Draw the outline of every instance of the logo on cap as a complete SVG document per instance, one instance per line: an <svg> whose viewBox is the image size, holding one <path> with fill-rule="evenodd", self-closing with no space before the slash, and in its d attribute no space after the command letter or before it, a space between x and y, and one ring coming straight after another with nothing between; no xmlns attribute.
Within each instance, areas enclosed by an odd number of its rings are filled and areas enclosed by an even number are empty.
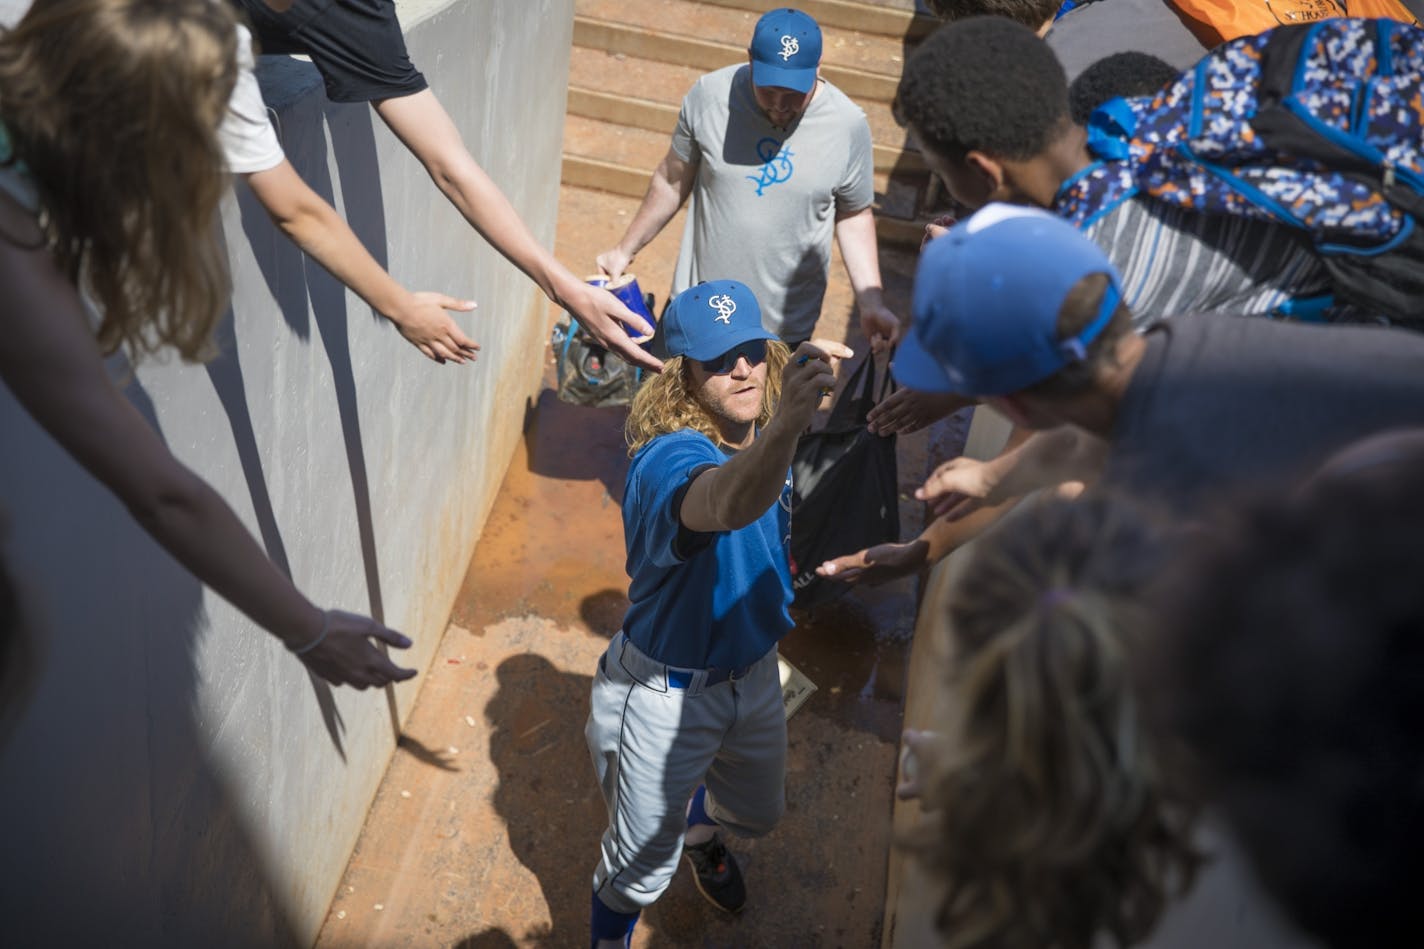
<svg viewBox="0 0 1424 949"><path fill-rule="evenodd" d="M788 35L782 35L781 40L782 52L779 54L784 61L788 61L790 57L799 52L799 42L796 37Z"/></svg>
<svg viewBox="0 0 1424 949"><path fill-rule="evenodd" d="M731 316L737 309L736 304L730 295L715 295L709 298L709 306L719 314L713 320L730 325Z"/></svg>

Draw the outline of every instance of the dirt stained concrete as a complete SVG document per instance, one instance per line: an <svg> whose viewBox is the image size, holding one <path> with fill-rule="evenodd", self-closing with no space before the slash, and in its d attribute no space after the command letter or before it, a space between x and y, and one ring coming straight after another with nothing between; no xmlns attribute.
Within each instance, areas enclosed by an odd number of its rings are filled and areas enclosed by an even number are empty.
<svg viewBox="0 0 1424 949"><path fill-rule="evenodd" d="M591 877L606 816L583 735L592 671L628 607L620 504L627 461L622 434L623 410L565 406L548 387L527 411L525 438L506 474L446 631L331 907L317 946L572 947L586 946ZM741 915L729 919L701 899L685 865L636 929L633 947L874 947L880 942L894 775L917 583L909 579L853 593L811 614L801 614L781 650L818 688L790 721L786 816L769 837L732 843L748 880L749 904ZM564 187L556 253L577 270L617 239L637 201ZM919 505L907 500L941 434L931 432L900 438L902 529L909 537L918 530ZM851 298L838 258L819 332L865 350L851 317ZM635 262L641 283L663 297L681 231L681 215ZM883 254L892 306L904 312L914 258Z"/></svg>

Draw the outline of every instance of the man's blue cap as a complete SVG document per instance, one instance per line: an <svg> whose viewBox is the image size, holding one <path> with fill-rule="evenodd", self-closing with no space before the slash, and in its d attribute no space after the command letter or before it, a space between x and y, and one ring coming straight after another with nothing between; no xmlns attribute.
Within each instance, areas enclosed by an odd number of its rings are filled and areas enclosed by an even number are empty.
<svg viewBox="0 0 1424 949"><path fill-rule="evenodd" d="M758 339L776 339L776 335L763 329L761 309L752 291L742 283L730 280L715 280L701 283L682 292L671 301L663 318L662 325L667 356L684 356L699 360L710 360L747 341Z"/></svg>
<svg viewBox="0 0 1424 949"><path fill-rule="evenodd" d="M929 244L921 256L914 285L912 328L898 348L893 371L898 382L911 389L976 396L998 396L1023 390L1086 357L1086 347L1104 331L1121 300L1120 277L1098 246L1066 221L1040 209L992 203ZM1058 314L1068 292L1084 277L1100 273L1108 276L1109 286L1097 315L1082 331L1067 340L1058 338Z"/></svg>
<svg viewBox="0 0 1424 949"><path fill-rule="evenodd" d="M809 92L814 85L822 52L822 37L819 25L808 15L792 8L780 8L764 14L756 24L749 50L753 63L752 78L755 85L787 88L803 93Z"/></svg>

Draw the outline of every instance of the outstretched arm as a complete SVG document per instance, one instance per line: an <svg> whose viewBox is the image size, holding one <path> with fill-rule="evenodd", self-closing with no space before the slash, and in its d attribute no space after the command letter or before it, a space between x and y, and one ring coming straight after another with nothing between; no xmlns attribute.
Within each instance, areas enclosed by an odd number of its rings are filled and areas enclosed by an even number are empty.
<svg viewBox="0 0 1424 949"><path fill-rule="evenodd" d="M513 264L533 280L551 301L570 312L604 346L631 363L659 372L662 363L638 347L628 332L647 337L654 329L607 291L591 286L573 275L536 241L509 201L469 153L455 125L430 89L410 95L377 101L373 104L381 118L424 166L434 182L479 234Z"/></svg>
<svg viewBox="0 0 1424 949"><path fill-rule="evenodd" d="M600 269L611 280L615 280L624 272L640 250L656 237L683 205L690 194L696 177L696 166L680 158L671 147L654 171L644 198L620 241L613 248L598 255L596 261Z"/></svg>
<svg viewBox="0 0 1424 949"><path fill-rule="evenodd" d="M1037 432L1017 446L1007 450L989 461L956 458L940 466L915 493L916 498L930 502L936 514L957 520L985 506L994 506L1042 488L1072 482L1092 482L1100 474L1107 457L1107 442L1073 425L1064 425L1050 430Z"/></svg>
<svg viewBox="0 0 1424 949"><path fill-rule="evenodd" d="M749 447L722 465L707 470L694 479L685 494L679 514L684 527L697 532L717 532L737 530L754 522L779 500L800 434L805 430L822 398L834 385L833 361L853 356L852 350L842 344L825 340L815 340L800 344L783 371L781 399L774 414Z"/></svg>
<svg viewBox="0 0 1424 949"><path fill-rule="evenodd" d="M475 302L458 300L435 292L412 293L392 278L376 261L346 223L326 201L308 186L285 158L273 168L243 176L276 225L303 250L374 309L391 320L407 340L428 357L440 363L448 360L458 363L474 359L480 347L465 334L446 310L468 311L475 309Z"/></svg>
<svg viewBox="0 0 1424 949"><path fill-rule="evenodd" d="M318 609L274 566L228 506L209 485L176 460L157 435L109 380L75 288L58 272L47 253L0 241L0 284L7 292L0 310L0 376L23 407L70 454L126 505L137 521L184 566L294 651L322 639L300 655L309 668L329 681L364 688L413 677L415 670L397 668L370 640L374 639L402 649L410 645L407 638L363 616ZM0 200L0 218L14 217L13 209Z"/></svg>
<svg viewBox="0 0 1424 949"><path fill-rule="evenodd" d="M868 206L858 211L837 216L835 227L836 238L858 305L862 331L871 343L873 351L879 352L898 341L901 334L900 320L884 305L882 282L878 258L878 245L872 208Z"/></svg>

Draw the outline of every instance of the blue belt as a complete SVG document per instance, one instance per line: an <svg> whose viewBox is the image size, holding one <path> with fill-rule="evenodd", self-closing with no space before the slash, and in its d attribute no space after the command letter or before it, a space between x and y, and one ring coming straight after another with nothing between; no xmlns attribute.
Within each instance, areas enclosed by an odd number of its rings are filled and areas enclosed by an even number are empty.
<svg viewBox="0 0 1424 949"><path fill-rule="evenodd" d="M730 681L740 680L749 675L756 663L740 667L710 667L703 670L676 667L665 664L643 654L624 634L620 633L623 637L622 652L624 666L635 679L650 685L649 678L656 677L662 680L655 688L666 682L666 688L685 690L691 688L700 672L703 676L702 688L706 688ZM607 652L600 660L600 666L606 674Z"/></svg>
<svg viewBox="0 0 1424 949"><path fill-rule="evenodd" d="M707 669L704 687L711 687L730 680L732 681L744 678L751 672L752 665L739 668L726 668L714 667ZM666 677L669 688L680 689L687 689L692 683L695 672L688 670L682 670L669 667L666 672Z"/></svg>

